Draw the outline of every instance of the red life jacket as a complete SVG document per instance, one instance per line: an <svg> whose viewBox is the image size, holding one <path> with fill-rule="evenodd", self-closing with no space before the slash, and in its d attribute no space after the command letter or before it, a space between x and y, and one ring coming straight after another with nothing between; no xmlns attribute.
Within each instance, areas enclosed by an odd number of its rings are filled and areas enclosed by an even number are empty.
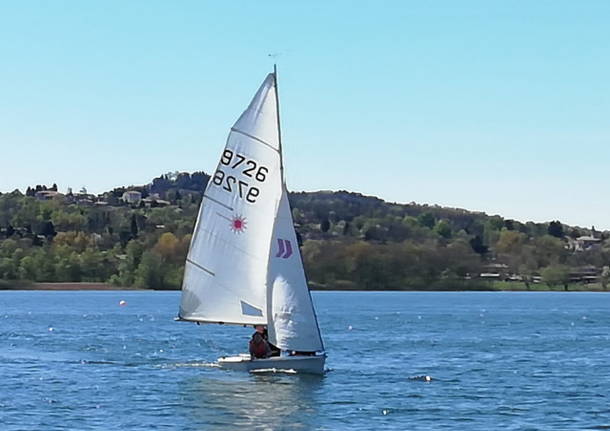
<svg viewBox="0 0 610 431"><path fill-rule="evenodd" d="M249 343L249 348L250 354L257 358L263 358L267 356L268 347L266 342L262 336L258 337L258 341L255 341L255 337L253 336Z"/></svg>

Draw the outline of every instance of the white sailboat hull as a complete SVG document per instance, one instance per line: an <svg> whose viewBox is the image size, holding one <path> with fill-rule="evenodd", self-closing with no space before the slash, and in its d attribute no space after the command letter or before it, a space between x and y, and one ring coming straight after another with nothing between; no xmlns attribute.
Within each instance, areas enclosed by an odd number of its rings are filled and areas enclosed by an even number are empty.
<svg viewBox="0 0 610 431"><path fill-rule="evenodd" d="M267 371L271 372L276 371L284 372L292 370L297 373L314 374L324 374L324 368L326 356L325 354L313 356L281 356L262 359L251 359L250 354L242 354L238 356L223 357L219 358L218 363L221 368L237 371L258 372L262 372Z"/></svg>

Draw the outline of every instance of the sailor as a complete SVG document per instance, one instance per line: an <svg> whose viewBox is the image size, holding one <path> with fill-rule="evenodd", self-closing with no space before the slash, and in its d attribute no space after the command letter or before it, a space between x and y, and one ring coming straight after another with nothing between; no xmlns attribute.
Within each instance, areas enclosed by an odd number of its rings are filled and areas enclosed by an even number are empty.
<svg viewBox="0 0 610 431"><path fill-rule="evenodd" d="M257 359L266 358L271 356L271 348L267 340L266 332L266 328L262 325L254 325L255 331L249 343L249 351L252 357Z"/></svg>
<svg viewBox="0 0 610 431"><path fill-rule="evenodd" d="M253 334L249 344L249 350L252 357L257 358L267 358L273 356L280 356L281 350L277 347L272 344L268 341L268 333L267 328L263 325L254 325L255 333Z"/></svg>

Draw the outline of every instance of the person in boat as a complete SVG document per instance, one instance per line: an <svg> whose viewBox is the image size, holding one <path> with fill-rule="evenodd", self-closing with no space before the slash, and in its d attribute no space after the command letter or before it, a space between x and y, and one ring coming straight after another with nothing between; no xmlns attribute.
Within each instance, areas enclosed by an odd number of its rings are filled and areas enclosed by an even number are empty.
<svg viewBox="0 0 610 431"><path fill-rule="evenodd" d="M258 359L271 357L280 355L280 349L268 342L268 333L266 327L262 325L254 325L255 331L249 343L249 349L251 356Z"/></svg>

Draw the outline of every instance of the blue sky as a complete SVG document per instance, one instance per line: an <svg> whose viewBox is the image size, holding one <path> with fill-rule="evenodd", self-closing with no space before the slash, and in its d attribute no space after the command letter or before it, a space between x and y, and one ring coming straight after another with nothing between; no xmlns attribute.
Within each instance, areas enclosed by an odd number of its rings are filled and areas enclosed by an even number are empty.
<svg viewBox="0 0 610 431"><path fill-rule="evenodd" d="M146 0L89 2L57 1L0 2L0 149L4 163L0 166L0 192L42 183L100 192L121 185L142 184L167 171L213 170L230 128L274 63L268 53L278 53L284 143L288 185L291 190L345 189L375 195L391 201L427 203L477 210L520 220L547 221L557 219L570 224L610 229L610 201L607 190L610 180L610 130L607 123L610 110L610 2L604 1L391 1L223 2Z"/></svg>

